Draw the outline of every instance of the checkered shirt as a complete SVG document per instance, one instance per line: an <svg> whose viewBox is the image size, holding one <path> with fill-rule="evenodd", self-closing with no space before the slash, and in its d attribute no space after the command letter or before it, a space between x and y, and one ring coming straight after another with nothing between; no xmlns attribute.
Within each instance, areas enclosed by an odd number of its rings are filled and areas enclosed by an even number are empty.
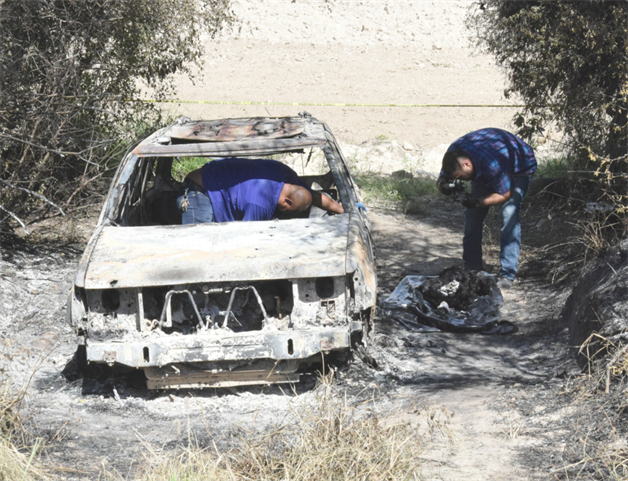
<svg viewBox="0 0 628 481"><path fill-rule="evenodd" d="M467 153L474 167L476 175L474 181L485 185L501 195L505 194L510 191L511 185L510 179L514 176L523 175L532 175L537 167L536 159L532 148L520 138L506 131L495 128L485 128L467 134L451 144L448 150L460 149Z"/></svg>

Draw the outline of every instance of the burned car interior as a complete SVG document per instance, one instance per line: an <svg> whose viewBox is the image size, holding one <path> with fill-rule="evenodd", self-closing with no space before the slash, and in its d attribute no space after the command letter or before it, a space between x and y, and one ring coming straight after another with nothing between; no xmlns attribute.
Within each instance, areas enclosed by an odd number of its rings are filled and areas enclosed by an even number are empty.
<svg viewBox="0 0 628 481"><path fill-rule="evenodd" d="M222 387L255 384L299 382L301 372L329 355L348 360L355 343L365 342L372 323L377 284L367 215L354 206L360 199L336 141L326 125L307 115L284 118L224 119L216 121L180 120L139 142L123 159L114 178L95 231L80 262L68 303L68 320L77 332L79 345L87 362L123 366L144 370L148 389ZM175 204L187 166L201 166L206 160L237 156L280 160L294 169L305 184L342 203L346 213L332 216L313 206L297 219L183 225Z"/></svg>
<svg viewBox="0 0 628 481"><path fill-rule="evenodd" d="M181 224L181 213L176 207L176 198L183 192L184 186L183 181L173 178L173 165L183 163L186 158L155 158L145 157L138 160L138 169L129 183L125 197L125 203L120 206L118 215L115 220L118 225L125 226L160 225L168 225ZM306 186L323 194L342 204L332 172L328 171L320 174L304 173L298 176ZM310 149L307 155L303 150L284 154L275 159L283 162L298 170L306 171L306 168L300 169L295 165L294 159L305 157L311 159L314 153L314 149ZM317 206L312 206L297 217L306 218L322 217L328 214ZM215 159L195 157L196 162L202 159L211 161ZM324 153L319 150L318 158ZM312 172L311 167L307 172Z"/></svg>

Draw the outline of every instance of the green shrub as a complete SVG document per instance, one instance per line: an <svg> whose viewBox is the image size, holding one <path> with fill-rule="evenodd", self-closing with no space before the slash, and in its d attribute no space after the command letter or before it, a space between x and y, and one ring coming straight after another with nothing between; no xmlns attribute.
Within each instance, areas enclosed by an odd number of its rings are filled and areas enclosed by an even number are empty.
<svg viewBox="0 0 628 481"><path fill-rule="evenodd" d="M176 181L182 182L188 173L201 167L206 163L213 159L202 157L185 157L177 159L173 162L171 175Z"/></svg>
<svg viewBox="0 0 628 481"><path fill-rule="evenodd" d="M417 214L423 212L415 207L421 205L420 198L428 196L436 196L438 193L435 180L427 177L413 177L410 173L406 176L363 174L355 176L355 180L359 187L361 195L365 203L369 205L380 204L396 204L401 206L406 213L410 213Z"/></svg>
<svg viewBox="0 0 628 481"><path fill-rule="evenodd" d="M514 117L521 134L527 137L544 128L551 122L556 122L575 151L589 148L600 155L616 158L628 154L628 78L626 68L628 25L628 2L612 0L560 1L550 0L526 1L520 0L486 0L481 3L481 8L471 13L468 23L482 46L495 56L498 63L506 72L510 85L505 92L507 96L514 94L521 96L527 106Z"/></svg>
<svg viewBox="0 0 628 481"><path fill-rule="evenodd" d="M0 225L11 226L40 206L64 205L89 190L120 155L138 136L138 130L152 129L163 121L153 105L141 101L142 92L149 88L158 100L173 92L174 73L192 74L192 65L200 66L206 36L213 37L233 20L229 0L56 0L44 1L0 0L0 106Z"/></svg>
<svg viewBox="0 0 628 481"><path fill-rule="evenodd" d="M546 177L550 178L559 177L563 177L571 175L573 168L571 163L567 157L561 156L563 157L556 157L545 159L539 161L537 170L535 174L536 177Z"/></svg>

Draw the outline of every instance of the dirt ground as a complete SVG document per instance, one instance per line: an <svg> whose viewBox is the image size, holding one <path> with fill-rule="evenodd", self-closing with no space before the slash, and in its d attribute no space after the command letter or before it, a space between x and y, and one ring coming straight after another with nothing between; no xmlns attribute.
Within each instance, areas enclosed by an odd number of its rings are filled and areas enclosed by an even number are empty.
<svg viewBox="0 0 628 481"><path fill-rule="evenodd" d="M471 130L489 126L509 128L513 107L373 107L366 104L503 105L503 78L488 57L472 53L462 22L473 1L378 2L347 0L263 0L234 4L240 23L233 33L209 45L205 76L194 85L180 78L180 101L275 102L271 105L180 103L167 104L173 114L201 118L294 114L304 109L327 122L349 150L359 148L354 168L361 169L386 162L382 173L401 168L434 172L446 145ZM563 464L564 432L557 422L566 406L552 398L565 379L580 372L569 350L567 327L560 324L560 312L570 289L550 285L540 259L532 259L538 245L546 243L547 229L533 208L524 213L524 251L521 274L513 290L506 291L502 317L519 327L515 334L499 336L410 331L390 320L378 318L370 352L377 361L378 369L359 361L337 375L341 391L377 393L378 407L397 410L409 419L420 417L427 406L442 411L448 432L436 437L425 454L424 478L436 480L548 480ZM146 392L136 387L131 377L111 378L108 374L92 385L71 377L74 336L65 320L65 300L82 248L97 219L96 210L87 217L72 217L40 231L41 243L3 248L0 263L0 370L16 388L29 383L22 416L49 445L44 460L64 479L97 479L101 473L115 469L126 475L145 452L167 450L188 442L188 436L225 443L230 429L240 425L259 431L290 417L291 410L307 407L313 396L311 380L289 392L276 387L196 391ZM398 211L369 206L379 274L379 299L385 298L404 276L411 274L436 275L444 268L461 263L462 208L434 199L421 216L406 216ZM495 242L486 248L490 269L497 269ZM350 107L283 105L277 103L364 104Z"/></svg>
<svg viewBox="0 0 628 481"><path fill-rule="evenodd" d="M434 161L439 162L447 145L463 134L481 127L509 128L511 119L516 109L508 106L515 102L503 98L504 78L490 57L477 51L470 44L464 22L466 12L478 6L472 1L431 1L285 0L264 0L257 2L236 2L234 10L239 20L233 31L216 42L208 42L208 54L204 70L194 84L182 77L177 83L179 91L174 103L166 105L173 115L185 115L194 118L217 118L239 116L294 115L303 109L328 123L340 141L350 144L358 144L378 137L409 144L434 170ZM269 102L273 105L250 105L251 102ZM426 105L422 107L404 107L400 105ZM445 107L445 105L465 105L469 107ZM234 102L226 105L205 102Z"/></svg>
<svg viewBox="0 0 628 481"><path fill-rule="evenodd" d="M338 389L351 395L375 396L377 409L393 411L410 420L424 416L427 408L439 414L446 424L447 435L435 436L425 454L424 479L458 480L545 479L554 466L555 434L552 423L561 405L543 399L562 384L562 378L580 373L568 347L568 332L560 325L559 314L569 290L551 287L534 269L524 269L515 289L506 292L502 317L519 327L515 334L500 336L411 331L387 319L378 319L369 353L377 360L377 369L358 360L338 375ZM187 444L190 433L202 443L211 438L223 447L231 430L241 425L260 432L289 418L294 410L305 409L315 396L311 379L290 392L277 388L236 388L228 390L149 392L139 389L131 376L112 377L110 371L90 382L72 378L73 335L65 320L65 300L82 245L47 242L45 247L17 246L10 252L3 250L1 274L3 314L0 318L2 371L16 388L30 381L23 411L24 419L49 444L45 462L62 468L62 479L96 479L104 469L128 473L148 449L158 452ZM436 275L443 268L460 263L461 211L453 204L443 203L423 217L404 216L401 212L370 209L380 282L380 300L390 294L400 279L409 274ZM66 228L78 235L89 230L95 216L91 216L86 225L83 219L66 220ZM531 412L522 414L520 403L532 404ZM490 254L489 265L496 269L495 254ZM523 223L533 230L529 216Z"/></svg>

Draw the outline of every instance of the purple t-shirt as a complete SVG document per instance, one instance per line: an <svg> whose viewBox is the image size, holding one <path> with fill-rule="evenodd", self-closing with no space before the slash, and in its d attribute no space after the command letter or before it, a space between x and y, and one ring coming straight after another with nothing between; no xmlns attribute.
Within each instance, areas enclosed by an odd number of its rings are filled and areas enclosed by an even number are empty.
<svg viewBox="0 0 628 481"><path fill-rule="evenodd" d="M269 220L273 219L281 191L285 183L299 185L307 188L292 169L283 163L274 160L266 159L238 158L230 157L209 162L203 166L201 173L204 188L211 201L214 214L214 222L248 221Z"/></svg>
<svg viewBox="0 0 628 481"><path fill-rule="evenodd" d="M511 185L510 178L519 175L530 175L534 173L537 167L535 156L532 148L520 138L506 131L495 128L486 128L469 133L458 139L448 147L448 151L460 149L467 153L474 167L476 175L474 181L492 188L496 192L503 195L510 191Z"/></svg>

